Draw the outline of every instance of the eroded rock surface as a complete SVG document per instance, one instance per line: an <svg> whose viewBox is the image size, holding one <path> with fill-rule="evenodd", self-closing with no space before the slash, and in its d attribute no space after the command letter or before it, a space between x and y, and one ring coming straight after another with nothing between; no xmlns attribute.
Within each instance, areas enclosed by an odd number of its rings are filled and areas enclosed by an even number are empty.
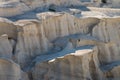
<svg viewBox="0 0 120 80"><path fill-rule="evenodd" d="M52 46L52 45L47 39L45 36L45 34L43 30L43 27L41 26L40 25L38 22L30 21L19 21L21 22L17 22L23 26L18 27L19 30L18 35L16 46L15 53L16 61L22 65L24 67L26 64L27 66L29 62L30 63L31 60L37 56L43 54L49 50Z"/></svg>
<svg viewBox="0 0 120 80"><path fill-rule="evenodd" d="M19 65L8 59L2 58L0 58L0 79L3 80L28 80L28 78L27 74L22 71L21 70Z"/></svg>
<svg viewBox="0 0 120 80"><path fill-rule="evenodd" d="M71 0L0 0L0 16L4 18L0 18L0 80L119 80L120 76L120 41L119 43L120 37L120 16L119 1L111 0ZM100 8L101 7L110 7L108 8ZM93 7L87 7L91 5ZM115 8L109 8L111 7L117 7ZM99 8L95 8L98 7L99 5Z"/></svg>
<svg viewBox="0 0 120 80"><path fill-rule="evenodd" d="M90 46L83 46L85 47L80 47L76 49L72 49L71 51L69 50L64 50L61 52L57 53L53 55L46 55L49 59L50 60L44 59L41 63L41 60L44 56L39 57L36 62L35 67L33 69L33 74L32 72L33 78L35 80L44 80L48 79L53 80L74 80L74 79L78 80L82 79L80 80L103 80L104 78L103 74L102 73L99 68L99 62L97 57L98 51L97 53L97 48ZM81 48L86 48L84 49Z"/></svg>
<svg viewBox="0 0 120 80"><path fill-rule="evenodd" d="M120 19L119 18L113 19L115 18L111 19L110 18L106 19L102 19L100 23L93 28L93 32L92 35L98 39L104 42L106 42L102 48L101 46L100 52L101 58L99 59L103 60L101 61L107 63L108 62L109 63L110 62L119 60L120 55L119 52L120 48L119 43L119 29L120 25L119 27L120 21ZM101 59L104 55L104 53L106 53L104 58L102 59Z"/></svg>
<svg viewBox="0 0 120 80"><path fill-rule="evenodd" d="M0 37L0 57L5 57L11 59L12 57L12 49L13 49L11 44L10 43L8 39L8 36L7 35L3 35L1 36Z"/></svg>

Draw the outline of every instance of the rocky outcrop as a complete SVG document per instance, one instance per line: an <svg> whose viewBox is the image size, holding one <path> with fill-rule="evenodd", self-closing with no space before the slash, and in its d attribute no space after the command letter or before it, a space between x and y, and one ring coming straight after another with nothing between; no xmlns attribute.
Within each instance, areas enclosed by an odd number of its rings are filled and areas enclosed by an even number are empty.
<svg viewBox="0 0 120 80"><path fill-rule="evenodd" d="M20 65L18 65L12 61L8 59L2 58L0 58L0 80L28 80L28 77L26 73L22 72L19 66Z"/></svg>
<svg viewBox="0 0 120 80"><path fill-rule="evenodd" d="M100 48L100 53L99 57L101 56L100 60L104 55L106 58L103 58L101 62L110 63L108 62L114 61L118 61L120 56L119 51L120 53L119 49L120 47L119 38L120 40L119 35L119 28L120 20L119 18L113 19L115 18L111 19L110 18L106 19L102 19L98 25L93 28L92 35L98 39L106 43L105 45L104 43L104 46ZM107 54L104 54L105 53Z"/></svg>
<svg viewBox="0 0 120 80"><path fill-rule="evenodd" d="M37 19L33 19L29 20L26 19L13 22L4 18L0 18L0 57L9 59L11 60L1 59L0 58L1 63L0 70L0 79L3 80L20 80L18 79L26 80L28 79L26 73L22 72L21 69L29 73L29 78L33 80L68 80L66 79L75 80L110 80L110 78L114 80L120 79L119 78L119 69L120 53L119 32L120 18L107 18L113 15L112 17L119 16L120 12L115 9L110 9L110 12L106 9L102 10L99 8L95 9L95 13L93 8L88 8L93 11L85 11L83 12L77 9L73 9L65 10L61 12L48 12L38 13L36 16ZM13 2L17 3L21 2L25 5L29 6L29 8L33 9L37 6L38 8L38 4L42 4L43 2L42 1L37 4L36 3L38 0L33 1L23 0L20 1L14 0L12 2L8 0L7 3L0 3L3 4L13 4ZM61 5L67 6L72 4L67 0L66 5L62 4L66 2L59 0L62 2L55 3L57 6L53 5L54 2L51 1L45 2L46 4L41 5L42 9L44 5L51 5L51 3L53 7L57 7ZM111 11L115 11L115 16ZM94 14L98 14L97 16L94 16ZM5 66L3 62L7 63L5 64ZM107 15L109 12L110 15ZM7 70L9 71L7 74ZM104 13L101 12L104 11ZM17 64L17 69L16 67Z"/></svg>
<svg viewBox="0 0 120 80"><path fill-rule="evenodd" d="M19 30L18 35L18 40L16 46L15 54L16 60L19 64L24 65L22 66L29 65L26 63L30 63L30 62L32 59L33 58L46 52L50 49L52 45L50 43L45 36L43 29L42 25L41 27L40 24L38 22L34 21L21 21L17 22L21 25L22 25L24 26L19 26L18 29Z"/></svg>
<svg viewBox="0 0 120 80"><path fill-rule="evenodd" d="M43 10L43 7L48 10L50 5L61 6L65 6L65 7L78 5L79 6L80 5L80 1L78 0L73 0L75 1L69 0L58 0L60 1L56 0L33 0L35 1L31 0L11 0L5 1L7 0L4 0L0 1L0 16L3 17L9 17L18 15L23 14L26 12L33 10L37 8L39 8L39 10Z"/></svg>
<svg viewBox="0 0 120 80"><path fill-rule="evenodd" d="M99 23L99 19L95 18L89 18L81 19L77 18L74 16L67 13L57 13L49 12L51 13L46 13L38 14L38 17L41 21L41 25L45 27L43 27L45 34L45 35L48 39L49 40L51 41L57 38L58 37L62 37L67 36L73 34L78 34L76 33L81 34L79 33L85 34L89 34L93 26ZM85 21L85 25L84 23Z"/></svg>
<svg viewBox="0 0 120 80"><path fill-rule="evenodd" d="M104 66L102 66L102 71L103 69L104 74L108 79L119 80L120 76L119 68L120 62L118 61L114 61L116 62L112 62L108 64L107 64Z"/></svg>
<svg viewBox="0 0 120 80"><path fill-rule="evenodd" d="M64 51L57 53L53 55L47 55L45 56L49 58L49 60L45 59L41 62L41 58L45 57L43 56L38 59L37 60L35 66L32 71L34 72L32 72L33 78L33 80L42 80L40 79L45 80L47 79L52 80L68 80L68 79L72 80L76 79L75 80L103 80L104 78L104 76L103 76L101 71L100 70L98 64L99 66L99 62L97 56L97 48L88 46L89 47L85 46L83 47L86 49L82 49L82 47L77 49L73 49L69 51L64 50ZM58 56L59 54L59 58Z"/></svg>
<svg viewBox="0 0 120 80"><path fill-rule="evenodd" d="M0 36L0 57L7 57L5 58L11 59L12 57L12 49L13 49L11 44L10 43L8 39L8 36L7 35L4 35Z"/></svg>
<svg viewBox="0 0 120 80"><path fill-rule="evenodd" d="M114 61L118 61L119 59L119 41L118 43L119 36L118 38L119 30L119 18L113 19L115 18L108 19L110 18L106 19L108 18L104 19L96 19L98 20L94 26L95 27L92 27L88 26L87 28L88 31L87 32L83 31L83 33L79 31L77 32L84 34L88 34L92 35L89 37L90 36L85 37L85 35L82 36L84 37L80 37L80 39L78 35L76 39L73 35L72 39L71 37L68 37L68 40L72 41L72 44L75 44L76 47L80 46L89 45L96 45L98 49L98 61L100 61L100 65L99 65L98 69L101 71L98 71L102 73L101 67L100 66L104 66L104 65ZM39 74L38 73L38 68L37 71L35 67L35 69L33 69L33 75L35 79L35 80L39 78L40 79L56 79L57 77L51 75L51 76L48 74L53 74L55 75L53 71L54 71L54 69L50 69L54 66L56 66L57 62L55 65L56 59L57 61L56 57L51 63L51 60L48 60L50 58L46 56L44 56L48 58L47 60L47 62L42 62L38 60L36 63L36 65L40 67L39 69L43 69L40 71L44 70L45 71ZM60 78L58 75L59 78L64 80L69 79L65 76L67 73L62 72L58 71L60 76L60 73L64 74L64 78L63 76L62 78L63 74ZM60 46L64 49L63 45L64 47L64 42L63 43L59 40L58 39L58 43L61 42L60 44L55 44L58 46ZM65 66L66 67L68 68L68 66L64 64L64 65L61 64L60 67L62 66L63 67L59 69L63 71L67 70L68 69L63 70ZM69 32L69 30L71 29L70 27L67 34L66 33L62 33L67 35L60 36L58 37L62 37L65 38L65 36L70 35ZM45 20L42 21L42 24L46 19L46 17L48 21L50 18L49 16L47 17L43 15ZM63 59L61 60L61 58L59 59L60 63L64 62L62 60L66 59L64 58L66 57L62 57ZM76 34L78 29L76 29L74 33L70 33L72 34ZM95 80L105 80L103 79L98 78L99 79L92 79ZM43 66L43 65L47 66L51 66L49 67L45 67L45 70ZM113 77L114 80L119 78L117 77ZM97 74L92 71L91 75L92 74ZM69 76L73 76L75 75L73 75L69 73ZM119 76L119 73L117 73L115 74ZM117 35L118 36L113 36L113 34ZM50 40L52 39L48 39L50 38L48 37L47 36L48 40ZM117 27L113 29L114 26L116 26ZM74 30L76 27L77 26L74 26ZM82 30L84 28L79 28ZM95 38L91 38L91 36L92 36ZM109 79L109 77L107 77L105 78ZM63 42L65 39L62 39ZM79 65L77 64L76 64L77 67ZM74 79L73 77L69 78L72 79L72 78ZM36 74L34 71L36 70ZM74 21L70 22L72 23ZM84 26L85 30L86 30L86 29ZM43 57L42 55L41 59ZM73 66L72 67L76 66L75 65ZM72 71L77 71L75 70L74 70ZM85 72L83 71L82 71L80 72ZM115 73L114 70L113 73ZM52 77L52 78L49 77L53 76ZM54 17L53 15L52 18ZM72 30L74 31L73 28ZM110 32L112 31L113 33ZM98 77L101 75L97 76ZM69 19L71 20L73 19ZM50 21L52 21L51 19ZM81 21L80 23L82 23ZM110 26L109 24L110 22ZM81 27L81 25L79 26ZM45 57L44 59L46 59ZM70 65L72 65L71 63ZM76 68L72 68L74 69ZM57 72L56 70L55 72ZM101 77L103 78L103 76ZM39 64L41 65L38 65ZM103 72L104 74L104 71Z"/></svg>
<svg viewBox="0 0 120 80"><path fill-rule="evenodd" d="M19 64L23 65L27 63L32 60L32 58L36 57L38 55L44 54L54 47L55 47L53 43L52 45L52 41L59 37L62 37L67 36L73 34L82 33L87 34L91 32L92 26L97 24L99 21L99 19L94 18L82 19L78 19L73 16L69 14L51 13L50 12L48 16L48 13L44 13L42 14L38 14L39 19L40 19L39 21L35 20L22 20L15 23L17 27L18 34L16 46L15 51L16 62L21 63ZM79 23L84 23L82 22L86 21L86 24L81 24Z"/></svg>
<svg viewBox="0 0 120 80"><path fill-rule="evenodd" d="M16 40L17 38L17 28L13 23L13 22L9 20L4 18L0 18L0 36L4 34L7 34L9 39L13 39Z"/></svg>

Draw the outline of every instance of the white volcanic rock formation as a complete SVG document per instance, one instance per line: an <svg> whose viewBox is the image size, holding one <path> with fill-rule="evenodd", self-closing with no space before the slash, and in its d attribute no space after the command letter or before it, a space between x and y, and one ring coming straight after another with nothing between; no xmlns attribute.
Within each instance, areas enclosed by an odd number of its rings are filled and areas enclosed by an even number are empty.
<svg viewBox="0 0 120 80"><path fill-rule="evenodd" d="M89 79L94 80L104 80L108 79L109 80L110 76L114 80L119 78L119 72L117 72L116 64L112 65L115 62L119 63L119 51L119 29L120 19L118 18L102 18L103 16L99 19L94 17L94 18L87 17L85 18L78 17L76 16L82 13L75 13L71 15L66 12L59 13L49 12L44 12L46 13L41 13L37 14L38 20L21 20L14 22L8 20L3 18L1 18L0 24L0 35L2 35L0 38L0 55L1 57L5 57L11 59L21 66L21 68L29 73L29 78L35 80L39 80L44 79L42 80L50 79L59 80L74 79L78 80L80 79L85 80ZM96 46L94 47L96 48L91 48L88 50L86 50L86 46L90 46L92 45ZM106 69L107 65L111 66ZM111 69L112 73L108 71ZM73 51L74 49L74 52L70 52Z"/></svg>
<svg viewBox="0 0 120 80"><path fill-rule="evenodd" d="M82 5L94 6L111 7L115 7L119 8L119 1L110 0L112 1L106 0L76 0L0 0L0 15L4 18L0 18L0 80L119 80L120 76L120 41L119 43L120 37L120 9L106 8L102 8L86 7ZM9 17L8 19L4 17Z"/></svg>
<svg viewBox="0 0 120 80"><path fill-rule="evenodd" d="M18 24L22 25L17 28L19 29L18 36L16 46L15 52L15 56L17 60L17 62L21 64L21 65L25 65L26 64L27 66L26 62L29 63L32 58L36 57L36 56L44 53L48 51L51 47L52 46L50 42L49 42L45 36L45 34L43 30L43 27L41 26L40 25L38 22L34 21L20 21L16 24Z"/></svg>
<svg viewBox="0 0 120 80"><path fill-rule="evenodd" d="M104 42L106 42L106 44L104 45L104 47L102 48L102 50L100 50L100 54L102 55L100 59L102 60L102 62L105 62L106 63L106 62L116 61L120 59L119 57L120 57L119 50L120 50L120 43L119 42L120 37L119 37L119 28L120 26L119 25L120 24L120 19L119 18L116 18L115 19L113 18L113 19L109 18L107 19L105 18L105 19L102 19L98 25L95 26L93 29L92 36L96 37L98 39ZM104 53L107 53L105 54L106 56L104 56ZM103 56L105 57L103 58ZM103 59L101 59L102 57ZM115 26L114 26L115 25Z"/></svg>
<svg viewBox="0 0 120 80"><path fill-rule="evenodd" d="M16 40L17 38L17 28L13 23L13 22L9 20L4 18L0 18L0 35L7 34L9 39L13 39Z"/></svg>
<svg viewBox="0 0 120 80"><path fill-rule="evenodd" d="M7 35L4 35L0 36L0 57L7 57L5 58L11 59L12 57L12 49L13 49L11 44L10 43L8 39L8 36Z"/></svg>
<svg viewBox="0 0 120 80"><path fill-rule="evenodd" d="M21 70L19 65L8 59L2 58L0 58L0 80L28 80L28 78L27 74L22 71Z"/></svg>
<svg viewBox="0 0 120 80"><path fill-rule="evenodd" d="M94 18L82 19L78 19L73 16L72 16L68 14L62 14L60 15L54 16L50 16L50 18L39 20L41 21L24 21L26 20L16 22L16 24L20 24L20 27L17 28L19 29L18 36L15 51L15 56L17 60L17 62L21 64L21 65L25 64L25 63L38 55L44 54L50 50L50 49L54 48L54 44L53 44L50 42L56 39L56 38L61 37L67 36L72 34L83 33L88 34L94 24L95 26L99 21L99 19ZM81 24L79 23L84 23L82 22L86 22L86 24Z"/></svg>
<svg viewBox="0 0 120 80"><path fill-rule="evenodd" d="M98 51L97 53L97 48L90 46L83 46L87 48L83 49L80 46L80 48L68 50L64 50L60 52L53 55L47 55L39 57L39 60L38 58L34 68L33 69L33 74L32 72L33 78L35 80L44 80L48 79L53 80L75 80L73 79L78 80L104 80L104 77L102 73L99 68L99 62L97 57ZM44 60L42 60L42 59L44 56ZM47 59L49 59L49 61L47 60L46 62L46 60Z"/></svg>

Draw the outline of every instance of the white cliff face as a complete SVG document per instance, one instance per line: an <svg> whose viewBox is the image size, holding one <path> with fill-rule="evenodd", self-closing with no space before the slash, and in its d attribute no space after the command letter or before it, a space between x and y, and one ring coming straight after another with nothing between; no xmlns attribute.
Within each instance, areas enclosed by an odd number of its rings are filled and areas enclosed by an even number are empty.
<svg viewBox="0 0 120 80"><path fill-rule="evenodd" d="M46 61L44 58L44 62L41 62L41 59L42 57L38 59L36 64L35 65L35 66L32 71L33 71L32 76L33 74L33 79L36 80L42 80L40 79L44 80L48 79L53 80L51 79L56 80L70 80L68 79L72 80L76 79L77 80L81 79L84 80L96 80L94 79L99 80L103 80L104 78L104 77L100 70L98 64L99 66L99 62L97 56L97 48L93 47L95 48L91 47L93 48L87 48L82 50L80 47L79 50L75 50L75 51L74 53L71 49L72 53L69 51L64 50L64 52L57 53L58 54L62 54L64 55L62 55L58 57L56 54L56 57L54 53L54 55L48 55L49 59L51 57L52 60ZM69 52L72 54L67 54ZM86 47L85 45L84 47ZM62 53L66 53L64 54ZM98 76L99 74L99 78ZM47 58L47 55L46 56Z"/></svg>
<svg viewBox="0 0 120 80"><path fill-rule="evenodd" d="M1 36L0 44L4 46L0 46L1 52L1 57L6 57L11 59L20 65L22 69L26 70L33 69L30 72L29 76L34 78L32 79L34 80L41 79L45 80L46 79L64 80L69 79L81 79L85 80L89 79L94 80L104 80L109 79L109 75L105 73L110 73L105 68L106 72L101 68L101 66L105 66L111 62L118 61L119 61L119 34L119 18L107 18L103 19L93 18L78 18L73 15L71 15L67 13L58 13L48 12L46 13L39 14L36 16L40 19L36 20L20 20L16 22L11 22L7 20L1 20L1 31L1 35L7 33L8 37L4 39L4 36ZM92 45L96 46L95 49L90 49L90 52L86 52L87 50L81 46L86 46L87 45ZM112 69L112 73L113 79L117 79L120 74L116 71ZM82 47L83 50L80 51L75 48ZM76 51L74 52L69 52L74 49ZM6 48L7 46L8 48L4 50L3 48ZM32 60L36 57L38 57L34 60ZM114 74L118 75L117 77L113 74ZM58 70L58 66L59 68L61 71ZM65 62L68 61L68 63Z"/></svg>
<svg viewBox="0 0 120 80"><path fill-rule="evenodd" d="M26 64L32 60L32 58L36 57L36 56L44 53L48 51L51 47L52 46L45 36L45 35L42 28L38 22L30 21L19 21L21 22L17 22L19 23L24 26L20 26L18 27L19 31L18 33L18 37L17 41L18 40L16 45L15 56L17 60L17 62L21 64L22 65L28 65Z"/></svg>
<svg viewBox="0 0 120 80"><path fill-rule="evenodd" d="M101 59L105 61L101 61L104 62L108 62L115 61L119 60L119 55L120 57L119 50L120 47L118 46L120 45L119 40L119 29L120 19L119 18L113 19L115 18L112 19L108 18L110 19L105 19L101 20L101 22L93 28L93 33L92 33L94 37L95 37L104 42L105 42L107 43L103 46L104 47L100 49L101 58L104 54L105 52L106 54L105 53L106 57L105 55L106 58Z"/></svg>
<svg viewBox="0 0 120 80"><path fill-rule="evenodd" d="M46 12L45 14L40 14L40 20L38 21L30 21L22 20L15 23L18 24L19 24L17 28L18 28L18 36L16 45L15 56L17 60L17 62L21 64L22 65L27 65L26 62L28 63L28 62L32 60L32 58L36 57L38 55L44 54L50 50L50 49L54 47L54 45L50 42L52 41L59 37L62 37L67 36L72 34L83 33L87 34L90 33L92 26L92 25L96 25L99 21L99 19L94 18L82 19L78 19L73 16L72 16L68 14L60 14L51 13L52 16L48 17L43 15L47 14ZM82 22L86 21L86 24L81 24L79 23L84 23ZM57 15L55 16L53 16L53 14ZM42 15L42 19L41 20L41 15ZM44 18L46 19L43 19Z"/></svg>
<svg viewBox="0 0 120 80"><path fill-rule="evenodd" d="M28 76L23 72L21 70L19 66L20 65L18 65L12 61L8 59L2 58L0 58L0 79L3 80L28 80Z"/></svg>
<svg viewBox="0 0 120 80"><path fill-rule="evenodd" d="M10 43L8 39L8 36L7 35L3 35L1 36L0 37L0 57L3 57L11 59L12 57L12 49L13 49L11 44Z"/></svg>
<svg viewBox="0 0 120 80"><path fill-rule="evenodd" d="M56 14L58 13L49 13L47 16L47 13L43 13L45 14L38 14L38 18L41 19L42 17L41 23L44 27L45 34L49 41L50 39L50 41L53 40L58 37L62 37L67 36L71 34L75 34L80 33L88 34L90 30L88 29L92 28L92 26L97 24L99 21L99 19L95 18L82 19L76 18L76 17L66 13L60 14L61 13ZM46 18L48 19L43 19ZM50 18L49 16L50 14ZM84 23L85 21L85 25Z"/></svg>
<svg viewBox="0 0 120 80"><path fill-rule="evenodd" d="M17 28L13 23L13 22L9 20L4 18L0 18L0 36L4 34L7 34L9 39L13 39L16 40L17 38Z"/></svg>
<svg viewBox="0 0 120 80"><path fill-rule="evenodd" d="M16 21L11 21L6 18L0 18L0 80L80 80L119 80L120 76L119 68L120 60L120 41L119 43L120 38L119 34L120 34L119 30L120 20L119 15L120 17L120 9L101 8L85 7L82 5L90 5L94 3L97 6L104 6L105 8L105 3L103 4L104 1L98 0L69 0L12 0L0 0L0 16L5 17L9 17L9 19ZM43 10L46 12L39 12ZM49 11L45 11L47 9ZM21 71L24 70L25 72ZM14 16L19 15L20 16ZM29 75L29 79L28 78Z"/></svg>

